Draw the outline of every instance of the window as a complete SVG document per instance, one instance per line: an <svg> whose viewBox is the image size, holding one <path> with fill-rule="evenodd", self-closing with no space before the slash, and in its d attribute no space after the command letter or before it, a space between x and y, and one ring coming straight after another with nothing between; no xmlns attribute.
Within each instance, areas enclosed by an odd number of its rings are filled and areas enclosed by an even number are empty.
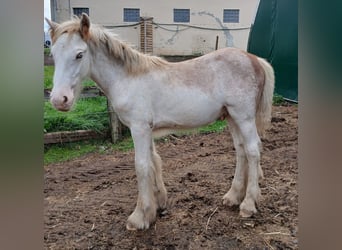
<svg viewBox="0 0 342 250"><path fill-rule="evenodd" d="M175 9L173 10L174 16L174 22L182 22L186 23L190 22L190 9Z"/></svg>
<svg viewBox="0 0 342 250"><path fill-rule="evenodd" d="M239 9L224 9L223 16L223 22L226 23L239 23Z"/></svg>
<svg viewBox="0 0 342 250"><path fill-rule="evenodd" d="M79 17L83 14L81 13L86 13L89 17L89 8L73 8L73 14Z"/></svg>
<svg viewBox="0 0 342 250"><path fill-rule="evenodd" d="M134 8L124 8L124 22L139 22L140 18L140 9Z"/></svg>

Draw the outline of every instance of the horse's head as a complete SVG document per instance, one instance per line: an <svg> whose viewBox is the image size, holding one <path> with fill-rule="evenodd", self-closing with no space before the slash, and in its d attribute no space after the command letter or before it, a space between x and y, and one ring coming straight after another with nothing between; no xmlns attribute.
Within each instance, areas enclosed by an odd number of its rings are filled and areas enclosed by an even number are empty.
<svg viewBox="0 0 342 250"><path fill-rule="evenodd" d="M76 22L75 20L59 24L46 19L50 26L50 31L53 44L51 50L55 64L55 68L53 80L53 88L51 94L51 102L55 108L61 111L69 111L81 89L81 82L89 75L90 69L90 53L86 42L89 37L89 32L90 22L88 16L82 13L82 17Z"/></svg>

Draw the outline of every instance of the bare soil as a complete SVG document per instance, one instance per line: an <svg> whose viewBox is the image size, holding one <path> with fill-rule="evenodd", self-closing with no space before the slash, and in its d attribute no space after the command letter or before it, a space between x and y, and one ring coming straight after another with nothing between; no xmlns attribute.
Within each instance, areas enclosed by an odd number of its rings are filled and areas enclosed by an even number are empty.
<svg viewBox="0 0 342 250"><path fill-rule="evenodd" d="M230 134L227 129L221 133L198 134L176 137L171 137L158 141L157 148L164 162L164 179L170 202L166 213L160 215L150 229L143 231L127 231L125 227L127 218L134 209L137 195L137 185L134 167L134 151L122 152L114 151L103 154L93 153L73 161L45 166L44 205L45 209L44 218L44 244L46 249L202 249L298 249L298 200L297 183L298 166L297 162L298 140L298 111L295 105L273 107L272 126L268 131L267 138L263 140L262 166L264 171L265 178L260 184L263 197L258 206L258 213L251 218L246 219L239 217L238 208L230 208L222 205L222 197L228 191L233 178L235 162L235 152Z"/></svg>

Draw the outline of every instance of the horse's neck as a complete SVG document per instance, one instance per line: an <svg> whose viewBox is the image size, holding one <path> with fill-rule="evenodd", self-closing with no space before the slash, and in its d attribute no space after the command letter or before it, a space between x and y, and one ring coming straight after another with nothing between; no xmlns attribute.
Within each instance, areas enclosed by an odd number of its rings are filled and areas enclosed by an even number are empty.
<svg viewBox="0 0 342 250"><path fill-rule="evenodd" d="M125 72L122 66L115 62L102 51L100 52L93 53L91 68L90 78L95 81L102 90L107 95L116 84L120 83L125 76Z"/></svg>

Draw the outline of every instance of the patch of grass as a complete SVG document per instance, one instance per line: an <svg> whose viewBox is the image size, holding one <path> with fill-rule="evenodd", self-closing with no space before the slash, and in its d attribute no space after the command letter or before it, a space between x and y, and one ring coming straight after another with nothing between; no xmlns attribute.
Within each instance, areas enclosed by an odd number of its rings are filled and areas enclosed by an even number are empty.
<svg viewBox="0 0 342 250"><path fill-rule="evenodd" d="M128 151L134 148L134 145L133 140L131 136L128 136L126 137L121 141L115 144L112 144L111 148L114 150L123 151L123 152Z"/></svg>
<svg viewBox="0 0 342 250"><path fill-rule="evenodd" d="M57 145L53 145L48 148L44 153L44 164L48 164L62 162L69 160L71 160L86 154L87 153L92 152L96 150L96 146L95 145L83 143L84 144L76 143L67 143L69 144Z"/></svg>
<svg viewBox="0 0 342 250"><path fill-rule="evenodd" d="M44 89L52 89L53 84L53 80L54 66L44 66Z"/></svg>
<svg viewBox="0 0 342 250"><path fill-rule="evenodd" d="M50 48L44 48L44 55L50 55L51 53L51 52Z"/></svg>
<svg viewBox="0 0 342 250"><path fill-rule="evenodd" d="M109 118L107 108L107 101L105 97L101 96L102 97L90 98L86 98L78 100L73 108L73 110L69 112L62 112L55 110L52 106L50 102L45 102L44 113L44 132L70 131L77 130L86 130L90 129L99 132L101 132L109 127Z"/></svg>
<svg viewBox="0 0 342 250"><path fill-rule="evenodd" d="M286 102L283 96L282 96L278 94L274 94L273 97L273 105L278 106L279 106L285 103Z"/></svg>
<svg viewBox="0 0 342 250"><path fill-rule="evenodd" d="M218 132L222 132L227 126L227 121L225 120L217 120L217 121L213 123L206 126L202 127L198 129L199 133L205 133Z"/></svg>
<svg viewBox="0 0 342 250"><path fill-rule="evenodd" d="M44 164L46 165L54 163L58 163L67 161L72 160L85 155L89 153L96 152L101 153L99 154L109 153L114 150L115 151L121 151L125 152L133 149L134 147L132 138L130 136L125 138L121 141L113 145L109 140L104 141L102 140L93 140L77 142L50 145L45 147L44 154Z"/></svg>
<svg viewBox="0 0 342 250"><path fill-rule="evenodd" d="M44 151L44 165L55 163L62 162L74 159L82 156L88 153L97 151L98 152L104 152L108 147L109 143L104 143L103 141L99 141L93 140L94 141L74 142L72 143L58 144L47 146Z"/></svg>
<svg viewBox="0 0 342 250"><path fill-rule="evenodd" d="M84 87L92 87L96 86L96 83L90 79L87 79L83 81L82 84Z"/></svg>
<svg viewBox="0 0 342 250"><path fill-rule="evenodd" d="M53 80L54 68L56 68L52 65L48 66L44 66L44 89L52 89L53 85ZM82 82L83 87L84 86L87 87L91 87L96 86L95 82L89 79L87 79Z"/></svg>

